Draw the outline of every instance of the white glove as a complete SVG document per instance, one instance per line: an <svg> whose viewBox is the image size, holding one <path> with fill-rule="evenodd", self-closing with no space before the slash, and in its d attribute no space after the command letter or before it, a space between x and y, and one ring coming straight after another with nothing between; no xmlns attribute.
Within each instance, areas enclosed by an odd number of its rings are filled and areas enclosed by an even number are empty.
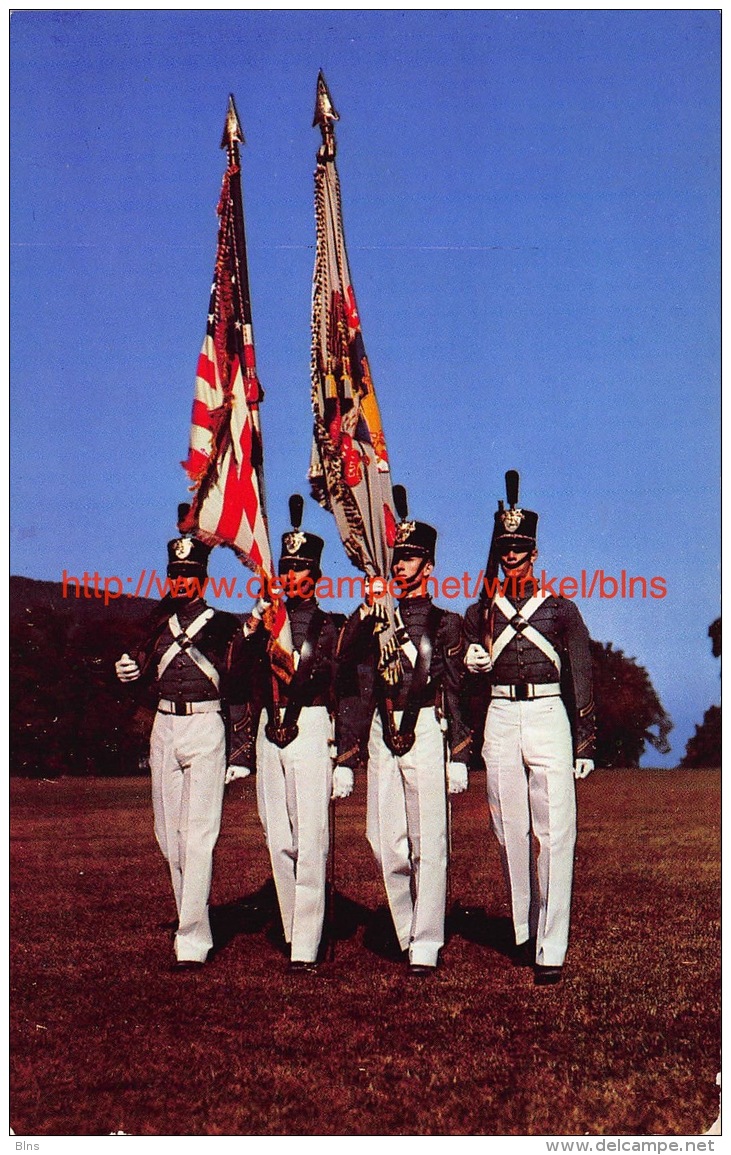
<svg viewBox="0 0 731 1155"><path fill-rule="evenodd" d="M468 771L465 763L457 762L459 763L448 763L447 770L448 792L450 795L459 793L467 790L468 786Z"/></svg>
<svg viewBox="0 0 731 1155"><path fill-rule="evenodd" d="M340 765L335 767L333 771L332 790L331 799L342 799L346 798L351 794L354 784L353 770L349 767Z"/></svg>
<svg viewBox="0 0 731 1155"><path fill-rule="evenodd" d="M131 659L127 653L124 653L120 659L115 664L115 671L119 680L126 683L138 679L141 672L139 666L135 660Z"/></svg>
<svg viewBox="0 0 731 1155"><path fill-rule="evenodd" d="M474 674L488 672L492 667L492 661L486 649L481 645L473 642L468 648L465 655L464 663L469 672Z"/></svg>
<svg viewBox="0 0 731 1155"><path fill-rule="evenodd" d="M587 777L595 768L593 760L580 758L575 760L574 773L575 780Z"/></svg>
<svg viewBox="0 0 731 1155"><path fill-rule="evenodd" d="M251 774L251 770L247 767L236 765L231 765L227 767L225 777L225 785L227 785L231 782L238 779L243 779Z"/></svg>
<svg viewBox="0 0 731 1155"><path fill-rule="evenodd" d="M251 616L258 620L262 620L264 613L271 607L271 603L262 597L260 597L255 604L254 608L252 609Z"/></svg>

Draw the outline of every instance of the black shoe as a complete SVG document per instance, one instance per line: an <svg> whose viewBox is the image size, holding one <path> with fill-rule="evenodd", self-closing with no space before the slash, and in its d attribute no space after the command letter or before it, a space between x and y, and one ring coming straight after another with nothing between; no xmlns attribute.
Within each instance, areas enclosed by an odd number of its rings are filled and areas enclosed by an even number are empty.
<svg viewBox="0 0 731 1155"><path fill-rule="evenodd" d="M292 973L313 973L317 971L317 963L313 961L291 960L288 966L288 971Z"/></svg>
<svg viewBox="0 0 731 1155"><path fill-rule="evenodd" d="M435 965L420 964L411 962L409 965L409 975L417 977L424 977L433 974L437 969Z"/></svg>
<svg viewBox="0 0 731 1155"><path fill-rule="evenodd" d="M513 966L518 967L532 967L535 965L536 947L536 938L530 938L524 942L518 945L513 949L512 960Z"/></svg>
<svg viewBox="0 0 731 1155"><path fill-rule="evenodd" d="M563 970L562 966L535 965L534 984L539 986L550 985L555 985L562 982L563 974Z"/></svg>
<svg viewBox="0 0 731 1155"><path fill-rule="evenodd" d="M174 972L193 971L200 971L205 965L203 961L191 960L176 960L172 965L170 969Z"/></svg>

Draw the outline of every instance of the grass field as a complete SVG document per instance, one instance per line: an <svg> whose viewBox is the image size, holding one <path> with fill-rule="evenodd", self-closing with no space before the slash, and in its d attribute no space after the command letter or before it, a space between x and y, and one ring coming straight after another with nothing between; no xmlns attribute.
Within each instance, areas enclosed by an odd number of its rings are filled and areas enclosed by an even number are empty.
<svg viewBox="0 0 731 1155"><path fill-rule="evenodd" d="M494 841L488 830L483 775L473 774L469 792L453 799L454 840L449 937L439 972L427 980L411 980L391 949L382 887L364 837L364 783L337 809L337 935L335 958L313 975L287 974L251 779L228 787L211 900L217 952L202 973L171 974L171 924L175 911L165 866L153 840L147 779L11 781L11 1125L18 1136L111 1134L154 1135L692 1135L706 1131L718 1114L717 1072L720 1068L720 773L715 771L599 771L579 785L579 828L571 944L562 987L534 988L530 971L513 969L507 954L510 931Z"/></svg>

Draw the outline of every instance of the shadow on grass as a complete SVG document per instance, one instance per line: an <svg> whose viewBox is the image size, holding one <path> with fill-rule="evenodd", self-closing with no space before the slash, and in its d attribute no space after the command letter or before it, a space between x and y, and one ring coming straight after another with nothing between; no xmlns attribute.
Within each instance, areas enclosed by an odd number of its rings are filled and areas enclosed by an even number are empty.
<svg viewBox="0 0 731 1155"><path fill-rule="evenodd" d="M514 937L511 919L504 917L489 917L483 908L464 906L455 902L448 912L445 921L445 946L454 935L488 948L510 959L514 952ZM374 912L361 908L363 921L365 925L364 946L373 953L383 958L397 961L403 959L405 953L400 949L388 906L381 906Z"/></svg>
<svg viewBox="0 0 731 1155"><path fill-rule="evenodd" d="M238 936L263 933L270 944L282 955L289 957L289 946L285 941L273 879L269 879L260 889L252 894L209 908L215 954L223 950ZM398 942L388 906L384 904L373 910L337 891L328 898L320 956L324 958L329 944L353 939L360 927L364 928L363 947L371 953L389 961L400 961L405 956ZM467 906L455 902L447 914L445 924L445 945L454 935L510 958L515 947L512 926L509 918L488 916L484 908Z"/></svg>
<svg viewBox="0 0 731 1155"><path fill-rule="evenodd" d="M453 935L457 935L468 941L488 948L510 959L514 951L514 935L511 920L506 917L488 916L483 907L465 906L455 903L447 914L445 939L447 943Z"/></svg>
<svg viewBox="0 0 731 1155"><path fill-rule="evenodd" d="M289 957L290 949L285 940L274 882L271 878L255 893L217 906L211 905L209 912L214 945L213 952L217 954L224 949L238 936L263 933L270 944L282 955ZM336 891L334 898L328 897L321 955L330 941L343 941L354 937L360 926L365 925L373 918L373 913L365 907Z"/></svg>
<svg viewBox="0 0 731 1155"><path fill-rule="evenodd" d="M273 880L269 879L259 890L250 895L235 899L230 902L210 907L209 913L215 953L219 953L235 938L241 935L249 935L261 932L268 928L275 933L278 928L283 943L282 932Z"/></svg>
<svg viewBox="0 0 731 1155"><path fill-rule="evenodd" d="M400 961L405 956L400 947L395 931L389 908L385 905L379 907L374 911L363 908L365 915L364 919L365 929L363 944L366 949L381 958L393 961Z"/></svg>
<svg viewBox="0 0 731 1155"><path fill-rule="evenodd" d="M337 941L344 941L354 937L360 926L365 925L372 914L366 907L336 890L329 898L326 916L326 935Z"/></svg>

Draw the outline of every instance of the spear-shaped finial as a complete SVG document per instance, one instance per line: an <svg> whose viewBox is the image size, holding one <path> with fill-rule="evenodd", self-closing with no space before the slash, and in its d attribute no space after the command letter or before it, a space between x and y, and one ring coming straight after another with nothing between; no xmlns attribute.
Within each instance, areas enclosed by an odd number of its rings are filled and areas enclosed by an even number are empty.
<svg viewBox="0 0 731 1155"><path fill-rule="evenodd" d="M335 144L333 124L339 117L331 97L321 69L318 75L315 108L313 122L313 127L319 125L322 135L326 155L333 158L335 154Z"/></svg>
<svg viewBox="0 0 731 1155"><path fill-rule="evenodd" d="M319 124L322 125L328 122L338 120L339 116L332 101L322 70L318 73L315 109L313 123L313 127Z"/></svg>
<svg viewBox="0 0 731 1155"><path fill-rule="evenodd" d="M235 105L233 94L230 94L228 104L226 119L220 147L223 149L233 147L235 143L245 143L245 140Z"/></svg>

